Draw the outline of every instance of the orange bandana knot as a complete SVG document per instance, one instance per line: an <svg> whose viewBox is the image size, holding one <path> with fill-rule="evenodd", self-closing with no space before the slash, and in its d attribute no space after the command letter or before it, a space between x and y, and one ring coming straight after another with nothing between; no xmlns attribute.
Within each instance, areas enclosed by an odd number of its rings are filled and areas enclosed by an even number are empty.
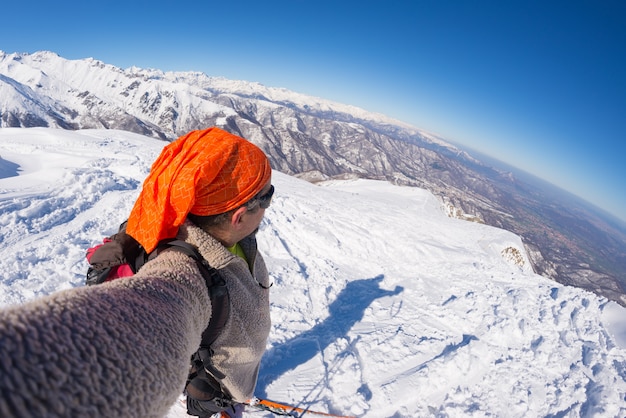
<svg viewBox="0 0 626 418"><path fill-rule="evenodd" d="M236 208L250 200L261 191L271 178L271 168L268 158L257 146L246 140L218 128L214 127L204 130L190 132L164 147L160 155L153 164L128 220L127 233L134 238L149 252L155 249L159 241L168 238L174 238L189 213L204 216L220 214Z"/></svg>

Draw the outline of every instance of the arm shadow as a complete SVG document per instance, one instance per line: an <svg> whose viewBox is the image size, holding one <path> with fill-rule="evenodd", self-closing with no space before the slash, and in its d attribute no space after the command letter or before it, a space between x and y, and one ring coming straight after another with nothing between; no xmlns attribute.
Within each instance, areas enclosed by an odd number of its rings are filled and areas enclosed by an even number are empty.
<svg viewBox="0 0 626 418"><path fill-rule="evenodd" d="M329 316L323 321L306 331L284 342L269 349L265 354L262 361L257 387L258 396L265 398L267 387L285 373L305 363L320 353L335 341L341 338L348 339L347 334L356 323L362 320L366 309L377 299L384 297L397 295L405 289L398 285L393 291L381 289L378 284L383 280L384 276L380 275L373 278L350 281L329 307Z"/></svg>

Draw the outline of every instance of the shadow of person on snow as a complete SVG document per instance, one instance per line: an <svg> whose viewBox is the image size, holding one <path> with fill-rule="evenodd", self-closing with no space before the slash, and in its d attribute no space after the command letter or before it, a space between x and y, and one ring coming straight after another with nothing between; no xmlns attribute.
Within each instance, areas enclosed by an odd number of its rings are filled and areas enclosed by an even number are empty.
<svg viewBox="0 0 626 418"><path fill-rule="evenodd" d="M329 307L329 316L323 322L279 345L273 347L266 352L263 358L257 386L257 396L265 397L268 386L286 372L292 370L311 359L320 353L332 343L341 338L347 338L347 334L352 327L363 318L365 310L375 300L382 297L396 295L405 290L400 286L396 286L395 290L391 291L379 288L379 284L385 276L380 275L374 278L357 280L349 282Z"/></svg>

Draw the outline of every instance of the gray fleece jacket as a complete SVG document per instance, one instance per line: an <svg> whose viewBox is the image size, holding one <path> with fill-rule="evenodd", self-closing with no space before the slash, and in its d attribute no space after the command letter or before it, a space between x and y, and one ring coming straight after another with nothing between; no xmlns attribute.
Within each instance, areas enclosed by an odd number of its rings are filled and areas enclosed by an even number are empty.
<svg viewBox="0 0 626 418"><path fill-rule="evenodd" d="M185 240L198 248L201 254L214 268L218 269L227 286L230 297L230 314L223 330L212 346L214 353L212 360L214 366L227 377L221 382L233 397L235 401L242 402L249 400L254 394L261 358L265 351L270 328L269 293L269 277L263 258L257 251L256 239L252 235L239 242L247 258L247 263L242 258L232 254L219 242L199 228L188 222L180 228L178 238ZM139 272L143 273L147 265ZM153 267L159 269L158 264ZM154 260L158 263L159 258Z"/></svg>
<svg viewBox="0 0 626 418"><path fill-rule="evenodd" d="M18 306L7 307L0 310L0 417L163 417L179 396L186 380L190 357L199 346L201 334L210 319L211 308L206 286L195 262L179 252L166 252L144 266L137 275L95 286L77 288L58 292ZM199 247L204 257L224 275L231 295L231 315L224 333L216 342L216 365L228 376L224 383L238 401L245 400L252 396L261 358L269 331L269 310L268 291L259 287L257 280L266 286L268 278L262 258L257 256L254 238L246 239L244 245L257 275L255 280L243 260L232 255L215 240L194 226L182 226L180 237Z"/></svg>

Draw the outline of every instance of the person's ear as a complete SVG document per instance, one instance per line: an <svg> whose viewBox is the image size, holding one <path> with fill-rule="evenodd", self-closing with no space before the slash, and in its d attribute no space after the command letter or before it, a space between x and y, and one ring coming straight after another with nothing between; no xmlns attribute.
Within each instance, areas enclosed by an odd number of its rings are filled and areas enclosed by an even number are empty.
<svg viewBox="0 0 626 418"><path fill-rule="evenodd" d="M231 226L236 227L237 227L241 224L243 215L247 210L246 206L242 206L234 211L231 217Z"/></svg>

